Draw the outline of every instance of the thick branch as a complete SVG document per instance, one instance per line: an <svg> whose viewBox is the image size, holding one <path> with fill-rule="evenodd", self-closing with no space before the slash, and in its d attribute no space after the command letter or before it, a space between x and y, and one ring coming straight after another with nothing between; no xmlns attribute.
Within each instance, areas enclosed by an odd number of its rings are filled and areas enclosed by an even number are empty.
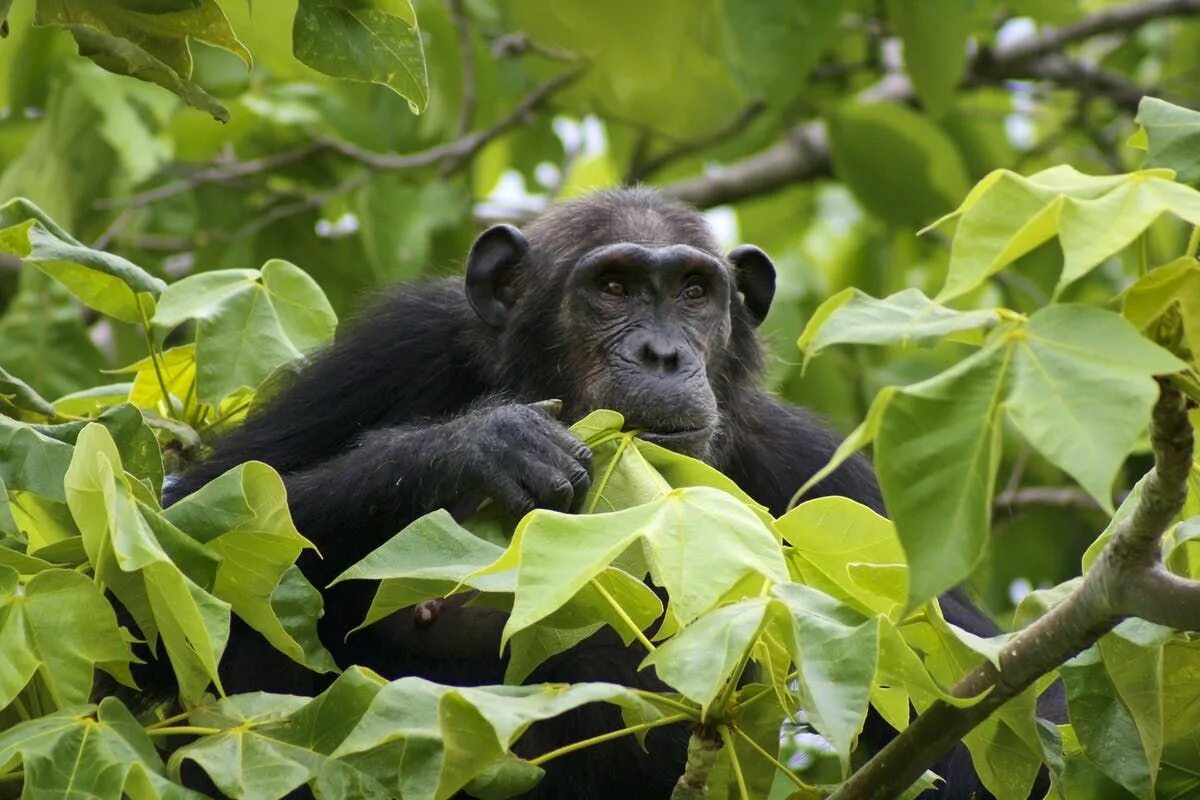
<svg viewBox="0 0 1200 800"><path fill-rule="evenodd" d="M1136 616L1186 629L1195 629L1200 622L1200 584L1169 574L1160 564L1159 540L1184 504L1193 449L1192 432L1182 394L1165 384L1151 421L1151 436L1157 463L1145 479L1134 512L1121 523L1078 588L1059 605L1012 638L999 653L999 669L988 661L970 673L950 690L955 697L974 697L987 693L979 703L962 709L938 700L870 760L831 796L830 800L888 800L899 795L947 750L1007 701L1034 685L1035 681L1091 645L1126 616Z"/></svg>

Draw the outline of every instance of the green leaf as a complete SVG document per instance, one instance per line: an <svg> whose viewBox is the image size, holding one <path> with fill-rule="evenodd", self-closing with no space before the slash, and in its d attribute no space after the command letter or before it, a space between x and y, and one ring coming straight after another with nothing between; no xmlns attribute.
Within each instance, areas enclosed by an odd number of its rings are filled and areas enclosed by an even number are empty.
<svg viewBox="0 0 1200 800"><path fill-rule="evenodd" d="M55 408L51 403L43 398L25 382L0 367L0 413L19 419L30 421L42 421L58 416Z"/></svg>
<svg viewBox="0 0 1200 800"><path fill-rule="evenodd" d="M55 703L60 708L87 702L92 689L94 670L98 664L123 677L133 656L129 645L121 634L114 611L94 582L79 573L69 570L54 569L38 572L22 587L18 587L16 571L0 565L0 648L8 660L6 668L0 671L0 708L5 708L37 672Z"/></svg>
<svg viewBox="0 0 1200 800"><path fill-rule="evenodd" d="M793 94L819 60L835 34L843 5L842 0L817 0L805 3L779 2L741 3L736 0L725 0L724 16L731 42L729 62L749 92L769 98L787 97Z"/></svg>
<svg viewBox="0 0 1200 800"><path fill-rule="evenodd" d="M410 0L366 0L350 3L333 0L300 0L293 23L293 51L297 59L315 69L331 76L386 85L406 99L413 113L420 113L427 106L429 89L421 36Z"/></svg>
<svg viewBox="0 0 1200 800"><path fill-rule="evenodd" d="M1092 647L1060 668L1066 689L1072 726L1088 758L1097 769L1139 798L1149 800L1154 797L1154 774L1157 767L1157 758L1152 762L1136 721L1109 677L1097 647Z"/></svg>
<svg viewBox="0 0 1200 800"><path fill-rule="evenodd" d="M8 764L19 758L24 772L24 795L34 797L132 797L171 800L196 797L193 793L167 780L162 762L150 738L133 716L116 698L103 699L93 718L93 707L76 707L22 722L0 733L0 764Z"/></svg>
<svg viewBox="0 0 1200 800"><path fill-rule="evenodd" d="M788 583L774 586L771 592L788 608L793 626L793 661L798 667L798 677L805 711L813 725L834 745L844 766L848 768L850 750L865 720L875 675L879 649L879 623L877 618L868 618L821 592L800 584Z"/></svg>
<svg viewBox="0 0 1200 800"><path fill-rule="evenodd" d="M1139 133L1143 138L1142 149L1147 150L1144 168L1164 167L1175 171L1177 180L1187 183L1194 183L1200 180L1200 112L1178 106L1157 98L1146 96L1139 103L1136 121L1140 126Z"/></svg>
<svg viewBox="0 0 1200 800"><path fill-rule="evenodd" d="M1103 177L1088 176L1068 166L1056 166L1026 178L1006 170L995 170L978 183L957 210L929 226L933 227L949 219L958 219L946 283L936 299L943 302L968 292L1013 261L1058 235L1065 262L1058 284L1059 291L1129 245L1163 213L1171 213L1194 224L1200 224L1200 192L1171 180L1172 172L1160 169Z"/></svg>
<svg viewBox="0 0 1200 800"><path fill-rule="evenodd" d="M110 435L99 424L90 424L81 431L65 479L67 501L98 581L113 592L131 613L152 648L161 635L185 701L198 699L211 680L220 688L217 666L228 638L230 606L207 591L192 576L209 587L215 575L217 558L176 528L138 494L135 484L125 479L119 455Z"/></svg>
<svg viewBox="0 0 1200 800"><path fill-rule="evenodd" d="M121 321L135 323L140 321L136 292L147 292L156 296L166 287L162 281L121 257L86 247L58 227L38 208L28 200L18 198L0 205L0 252L8 253L35 266L64 285L84 304Z"/></svg>
<svg viewBox="0 0 1200 800"><path fill-rule="evenodd" d="M374 753L393 753L387 763L394 772L385 785L397 787L404 798L447 798L498 762L506 761L508 748L536 721L553 717L589 703L606 702L620 706L627 724L641 724L664 716L661 711L626 687L599 683L536 686L456 688L434 684L417 678L404 678L383 686L360 721L333 752L333 757L360 762Z"/></svg>
<svg viewBox="0 0 1200 800"><path fill-rule="evenodd" d="M869 211L887 222L906 227L917 226L941 214L966 192L969 185L965 167L956 145L928 118L900 106L888 104L849 104L840 108L829 120L829 135L835 174L848 185L858 199Z"/></svg>
<svg viewBox="0 0 1200 800"><path fill-rule="evenodd" d="M1033 447L1078 480L1105 508L1111 508L1109 494L1113 477L1147 423L1156 393L1153 374L1170 374L1185 366L1170 354L1139 336L1131 326L1112 312L1080 306L1055 305L1035 313L1024 325L1016 325L998 335L983 349L931 379L905 387L888 387L875 398L866 420L836 451L833 459L802 488L808 488L872 439L881 488L903 545L910 570L908 608L913 608L964 579L983 555L989 532L1004 410Z"/></svg>
<svg viewBox="0 0 1200 800"><path fill-rule="evenodd" d="M1080 305L1048 306L1032 316L1026 326L1011 337L1015 345L1012 389L1008 404L1011 421L1040 453L1073 476L1105 510L1112 511L1111 494L1113 480L1139 435L1144 431L1159 390L1151 376L1172 373L1184 368L1184 364L1163 349L1141 337L1132 326L1113 313Z"/></svg>
<svg viewBox="0 0 1200 800"><path fill-rule="evenodd" d="M643 661L642 668L653 666L658 677L689 699L700 705L703 713L707 714L712 704L730 680L735 681L748 656L772 610L773 601L766 597L753 597L715 610L702 616L663 644ZM783 607L775 602L774 611L779 612Z"/></svg>
<svg viewBox="0 0 1200 800"><path fill-rule="evenodd" d="M850 604L865 614L882 614L897 621L908 600L908 577L905 556L893 524L870 509L846 498L822 497L798 505L778 520L777 527L791 547L787 558L798 568L803 583ZM878 579L882 574L890 574L891 579L885 582Z"/></svg>
<svg viewBox="0 0 1200 800"><path fill-rule="evenodd" d="M65 0L39 0L34 24L59 26L68 29L76 40L80 53L111 72L135 77L164 87L192 106L208 112L221 121L228 121L228 112L221 104L190 80L193 65L188 39L196 39L233 52L249 66L251 54L237 38L216 0L202 0L161 4L148 8L129 3L86 4Z"/></svg>
<svg viewBox="0 0 1200 800"><path fill-rule="evenodd" d="M19 291L0 319L0 350L5 368L12 373L19 375L43 396L53 397L95 384L107 365L103 355L91 340L80 316L79 307L65 289L40 275L30 284L42 284L38 288L28 287Z"/></svg>
<svg viewBox="0 0 1200 800"><path fill-rule="evenodd" d="M121 404L106 410L96 418L53 425L36 425L37 433L71 446L75 444L81 431L89 424L98 423L104 427L115 442L124 468L127 473L148 484L152 490L156 501L161 491L164 473L161 454L156 436L140 411L130 404ZM59 492L54 497L64 497Z"/></svg>
<svg viewBox="0 0 1200 800"><path fill-rule="evenodd" d="M1194 258L1184 256L1153 270L1127 289L1123 297L1122 314L1136 327L1155 339L1155 326L1173 311L1179 311L1183 335L1194 360L1200 359L1200 263Z"/></svg>
<svg viewBox="0 0 1200 800"><path fill-rule="evenodd" d="M247 462L227 472L164 511L164 518L221 557L211 589L213 595L229 603L234 612L278 649L297 662L319 672L336 671L336 666L317 636L316 622L324 613L320 594L293 565L303 550L314 546L295 529L286 501L286 489L277 472L261 462Z"/></svg>
<svg viewBox="0 0 1200 800"><path fill-rule="evenodd" d="M888 0L888 18L903 42L904 65L919 98L933 116L943 115L953 99L954 91L965 73L968 37L971 31L973 11L970 4L957 0Z"/></svg>
<svg viewBox="0 0 1200 800"><path fill-rule="evenodd" d="M293 361L330 340L338 319L318 285L306 273L289 263L274 258L259 270L223 270L192 275L173 284L161 296L152 322L162 336L188 319L198 319L196 330L197 396L203 402L213 404L243 388L256 389L278 366Z"/></svg>
<svg viewBox="0 0 1200 800"><path fill-rule="evenodd" d="M827 347L842 344L902 345L912 343L924 346L956 333L980 329L988 329L999 322L1000 316L996 311L982 309L962 312L950 309L929 299L918 289L906 289L883 299L876 299L854 288L848 288L830 297L812 314L797 344L809 359Z"/></svg>
<svg viewBox="0 0 1200 800"><path fill-rule="evenodd" d="M560 608L628 548L641 545L653 581L667 590L670 600L668 615L677 623L686 624L714 606L735 586L752 594L746 581L787 580L786 568L773 533L753 511L728 494L705 486L673 490L653 502L609 514L567 515L540 509L526 516L518 526L509 549L488 571L517 567L517 589L513 609L505 627L504 640Z"/></svg>

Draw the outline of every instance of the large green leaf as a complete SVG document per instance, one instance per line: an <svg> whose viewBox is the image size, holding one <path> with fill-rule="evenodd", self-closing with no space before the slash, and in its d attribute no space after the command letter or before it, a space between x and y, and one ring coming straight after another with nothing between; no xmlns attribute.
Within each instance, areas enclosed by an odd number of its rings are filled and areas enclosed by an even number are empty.
<svg viewBox="0 0 1200 800"><path fill-rule="evenodd" d="M928 118L904 107L888 104L848 104L839 109L828 121L831 152L836 175L847 184L861 203L871 212L886 221L906 227L915 227L941 214L967 191L969 184L962 158L954 142Z"/></svg>
<svg viewBox="0 0 1200 800"><path fill-rule="evenodd" d="M30 201L18 198L0 205L0 252L8 253L37 267L63 284L85 305L126 322L140 322L137 292L149 292L157 296L166 286L162 281L121 257L86 247L61 229Z"/></svg>
<svg viewBox="0 0 1200 800"><path fill-rule="evenodd" d="M876 299L855 288L848 288L830 297L810 317L797 343L808 359L830 346L842 344L931 344L952 334L991 327L1000 321L1001 315L995 310L981 309L963 312L948 308L929 299L919 289L905 289L884 299Z"/></svg>
<svg viewBox="0 0 1200 800"><path fill-rule="evenodd" d="M420 113L427 106L429 89L421 37L411 0L365 0L349 3L338 0L300 0L293 23L293 48L296 58L318 71L337 77L383 84L407 99L413 112Z"/></svg>
<svg viewBox="0 0 1200 800"><path fill-rule="evenodd" d="M968 292L996 272L1057 235L1065 258L1058 289L1065 287L1129 245L1161 215L1169 212L1195 225L1200 223L1200 192L1173 181L1171 170L1151 169L1120 175L1098 177L1086 175L1068 166L1056 166L1026 178L1007 170L995 170L978 183L955 211L933 224L938 225L949 219L958 219L946 283L936 300L948 300Z"/></svg>
<svg viewBox="0 0 1200 800"><path fill-rule="evenodd" d="M772 99L791 96L800 88L800 83L817 63L833 37L842 11L842 0L819 0L803 3L778 0L750 4L726 0L724 13L732 43L729 59L735 74L741 78L748 91Z"/></svg>
<svg viewBox="0 0 1200 800"><path fill-rule="evenodd" d="M1200 182L1200 112L1178 106L1158 98L1146 96L1139 103L1136 122L1141 126L1129 143L1147 151L1144 164L1146 168L1163 167L1173 170L1178 180L1190 183Z"/></svg>
<svg viewBox="0 0 1200 800"><path fill-rule="evenodd" d="M311 277L292 264L274 258L258 270L223 270L192 275L171 285L161 297L152 322L162 336L188 319L196 319L197 395L202 402L214 404L242 388L256 389L278 366L293 361L330 340L338 319L324 294Z"/></svg>
<svg viewBox="0 0 1200 800"><path fill-rule="evenodd" d="M114 798L124 796L169 800L194 798L198 795L168 781L161 759L150 738L130 712L116 698L103 699L95 713L91 707L77 707L26 721L0 733L0 764L8 764L19 758L24 774L24 796L43 797Z"/></svg>
<svg viewBox="0 0 1200 800"><path fill-rule="evenodd" d="M753 595L752 583L787 580L787 572L774 535L754 512L729 494L705 486L672 490L655 501L614 513L572 516L544 510L533 511L520 522L508 551L483 573L517 569L517 589L513 609L505 628L504 639L556 611L629 548L640 546L654 582L666 589L670 598L668 613L674 624L686 624L713 607L735 587Z"/></svg>
<svg viewBox="0 0 1200 800"><path fill-rule="evenodd" d="M685 696L700 705L705 714L730 681L738 681L740 668L744 666L750 651L771 614L778 615L782 609L779 603L767 597L753 597L720 608L701 617L659 647L644 660L643 667L653 666L658 677Z"/></svg>
<svg viewBox="0 0 1200 800"><path fill-rule="evenodd" d="M1060 668L1066 688L1072 726L1084 751L1096 768L1137 797L1148 800L1154 797L1154 775L1157 768L1157 756L1152 760L1135 718L1123 701L1106 670L1098 647L1093 647Z"/></svg>
<svg viewBox="0 0 1200 800"><path fill-rule="evenodd" d="M193 62L188 39L195 39L234 52L249 66L251 60L250 53L238 39L216 0L177 0L152 5L130 2L87 3L76 0L38 0L35 24L61 26L72 32L81 53L109 71L138 78L161 86L173 92L190 105L208 112L221 121L228 120L228 112L223 106L191 80Z"/></svg>
<svg viewBox="0 0 1200 800"><path fill-rule="evenodd" d="M955 89L965 72L968 40L973 14L972 4L956 0L888 0L888 18L903 42L904 66L923 105L935 116L943 114L951 103Z"/></svg>
<svg viewBox="0 0 1200 800"><path fill-rule="evenodd" d="M60 708L87 702L92 689L94 670L99 665L117 675L126 676L133 656L128 643L119 630L115 613L97 585L84 575L70 570L52 569L39 572L23 585L18 585L17 571L0 565L0 652L5 653L5 665L0 670L0 709L7 707L35 673L39 675L54 703Z"/></svg>
<svg viewBox="0 0 1200 800"><path fill-rule="evenodd" d="M850 604L864 614L882 614L896 620L901 615L908 598L908 571L903 550L893 524L870 509L846 498L824 497L801 503L778 520L777 527L792 547L788 554L789 561L798 569L801 582Z"/></svg>
<svg viewBox="0 0 1200 800"><path fill-rule="evenodd" d="M850 750L865 720L875 676L879 649L879 623L877 618L866 618L855 610L819 591L800 584L789 583L773 586L772 593L787 607L793 626L793 662L798 666L798 677L805 711L812 723L835 747L845 766L849 765Z"/></svg>
<svg viewBox="0 0 1200 800"><path fill-rule="evenodd" d="M855 451L873 440L881 488L905 550L910 569L909 608L914 607L963 580L982 556L988 538L1004 411L1036 450L1076 478L1105 508L1111 508L1111 482L1147 422L1156 395L1155 374L1169 374L1184 367L1183 363L1146 339L1115 313L1082 306L1063 305L1048 307L996 334L986 347L937 376L906 387L889 387L878 394L864 423L850 435L827 465L805 485L811 487Z"/></svg>
<svg viewBox="0 0 1200 800"><path fill-rule="evenodd" d="M249 462L230 470L163 512L164 518L221 557L211 590L215 596L229 603L234 612L290 658L319 672L337 671L333 659L318 639L316 625L323 612L322 596L293 565L303 549L314 547L295 529L287 505L284 483L275 471L261 462Z"/></svg>
<svg viewBox="0 0 1200 800"><path fill-rule="evenodd" d="M154 499L137 490L138 483L126 479L117 450L108 432L98 424L90 424L80 434L64 481L69 508L83 536L83 543L98 582L112 591L133 616L152 648L161 635L185 701L199 699L210 681L220 686L217 666L228 639L230 605L208 592L216 576L218 558L162 517Z"/></svg>

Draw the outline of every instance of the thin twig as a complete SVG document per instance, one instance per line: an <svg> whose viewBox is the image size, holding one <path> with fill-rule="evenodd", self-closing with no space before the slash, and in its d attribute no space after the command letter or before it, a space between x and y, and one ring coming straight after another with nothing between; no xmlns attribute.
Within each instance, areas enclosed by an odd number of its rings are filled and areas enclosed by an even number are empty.
<svg viewBox="0 0 1200 800"><path fill-rule="evenodd" d="M448 0L451 16L458 34L460 54L462 65L462 93L460 111L456 134L456 138L461 139L469 133L473 123L476 106L476 68L470 28L470 21L464 5L464 0ZM452 168L451 162L445 162L442 168L444 177Z"/></svg>
<svg viewBox="0 0 1200 800"><path fill-rule="evenodd" d="M739 114L717 130L703 136L683 141L653 157L633 158L626 182L632 183L645 179L674 161L704 150L735 137L747 128L766 108L766 102L761 98L755 98L742 109Z"/></svg>

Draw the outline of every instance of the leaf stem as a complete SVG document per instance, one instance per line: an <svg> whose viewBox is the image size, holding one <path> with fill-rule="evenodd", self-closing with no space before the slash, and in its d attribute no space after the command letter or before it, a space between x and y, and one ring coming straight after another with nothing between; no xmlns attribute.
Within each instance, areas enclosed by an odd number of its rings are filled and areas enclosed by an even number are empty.
<svg viewBox="0 0 1200 800"><path fill-rule="evenodd" d="M698 709L694 707L652 691L633 689L634 693L648 700L648 702L662 704L668 706L688 715L693 719L698 719L699 716Z"/></svg>
<svg viewBox="0 0 1200 800"><path fill-rule="evenodd" d="M1192 229L1187 246L1186 253L1187 257L1195 258L1200 247L1200 225L1196 225Z"/></svg>
<svg viewBox="0 0 1200 800"><path fill-rule="evenodd" d="M190 715L191 711L184 711L175 715L167 717L144 727L148 730L153 730L170 726L187 719Z"/></svg>
<svg viewBox="0 0 1200 800"><path fill-rule="evenodd" d="M0 783L24 781L25 775L22 770L18 770L4 775L0 775Z"/></svg>
<svg viewBox="0 0 1200 800"><path fill-rule="evenodd" d="M593 577L589 582L601 595L610 606L616 615L630 628L634 635L651 654L657 649L644 633L619 604L619 602Z"/></svg>
<svg viewBox="0 0 1200 800"><path fill-rule="evenodd" d="M731 726L732 730L764 758L771 763L798 788L807 792L813 791L813 787L806 784L788 767L773 756L751 737L739 728Z"/></svg>
<svg viewBox="0 0 1200 800"><path fill-rule="evenodd" d="M738 704L739 710L762 699L776 692L774 685L762 690L743 701ZM785 685L798 677L798 670L793 670L781 681Z"/></svg>
<svg viewBox="0 0 1200 800"><path fill-rule="evenodd" d="M530 760L531 764L537 766L564 755L617 738L662 726L687 721L692 718L686 714L678 714L664 717L654 721L631 726L602 734L578 741L556 749Z"/></svg>
<svg viewBox="0 0 1200 800"><path fill-rule="evenodd" d="M200 736L219 734L225 732L224 729L212 727L188 726L179 726L175 727L167 727L150 729L146 729L149 736L191 735Z"/></svg>
<svg viewBox="0 0 1200 800"><path fill-rule="evenodd" d="M155 375L162 395L165 408L165 416L172 419L177 419L163 375L161 366L159 353L154 343L149 320L146 314L144 306L139 298L135 298L142 323L144 335Z"/></svg>
<svg viewBox="0 0 1200 800"><path fill-rule="evenodd" d="M738 785L739 793L741 800L750 800L750 796L736 751L730 736L729 726L721 725L717 728L725 748L729 755L732 770L735 776Z"/></svg>
<svg viewBox="0 0 1200 800"><path fill-rule="evenodd" d="M602 494L614 472L631 440L633 435L626 435L622 440L606 468L602 479L593 486L593 495L584 512L588 514L594 513Z"/></svg>

